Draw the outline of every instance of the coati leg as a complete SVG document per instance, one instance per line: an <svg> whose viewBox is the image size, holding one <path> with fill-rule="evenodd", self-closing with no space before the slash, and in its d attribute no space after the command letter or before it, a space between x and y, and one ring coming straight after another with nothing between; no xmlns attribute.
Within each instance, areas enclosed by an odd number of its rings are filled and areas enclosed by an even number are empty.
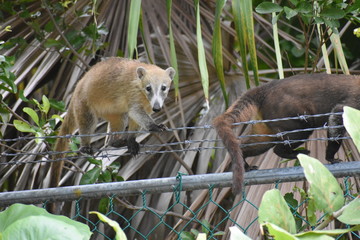
<svg viewBox="0 0 360 240"><path fill-rule="evenodd" d="M136 140L136 134L134 133L127 133L126 135L126 139L127 143L128 151L131 155L135 156L139 153L140 149L140 145L139 144ZM134 131L139 130L139 126L134 120L130 119L129 120L129 126L128 131Z"/></svg>
<svg viewBox="0 0 360 240"><path fill-rule="evenodd" d="M337 163L341 161L340 159L335 159L334 157L336 153L339 149L341 145L342 141L341 139L336 139L338 140L328 140L328 144L326 150L326 160L333 164L333 163ZM346 128L343 127L339 128L329 128L327 132L328 139L329 138L336 138L343 137L345 133L345 129ZM329 127L332 127L336 126L343 125L343 120L342 115L330 115L328 123ZM337 105L332 109L332 113L342 112L343 110L344 105Z"/></svg>
<svg viewBox="0 0 360 240"><path fill-rule="evenodd" d="M115 114L111 115L108 115L104 116L105 120L107 120L109 122L110 126L110 131L113 132L125 131L126 124L125 114ZM120 135L122 134L118 134L116 135L112 135L110 139L109 144L110 146L118 148L120 147L127 146L126 134Z"/></svg>
<svg viewBox="0 0 360 240"><path fill-rule="evenodd" d="M298 154L302 153L303 154L308 154L311 152L307 150L293 150L299 146L304 143L302 142L295 142L290 144L280 144L275 146L273 152L277 155L282 158L292 159L296 159ZM297 140L306 139L311 135L312 131L308 131L304 132L301 132L285 135L283 141L284 139L291 140Z"/></svg>
<svg viewBox="0 0 360 240"><path fill-rule="evenodd" d="M81 114L76 115L79 128L79 134L82 135L86 135L93 134L96 128L97 122L97 118L85 104L84 103L81 109ZM93 154L93 150L91 147L91 136L84 136L80 138L81 140L81 146L79 150L79 151L83 153L92 155Z"/></svg>

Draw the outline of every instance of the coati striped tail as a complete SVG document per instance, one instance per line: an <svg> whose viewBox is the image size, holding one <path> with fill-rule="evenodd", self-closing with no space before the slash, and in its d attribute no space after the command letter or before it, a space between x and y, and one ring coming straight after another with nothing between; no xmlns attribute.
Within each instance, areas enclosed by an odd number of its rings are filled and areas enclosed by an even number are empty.
<svg viewBox="0 0 360 240"><path fill-rule="evenodd" d="M237 194L241 193L244 182L245 163L242 151L240 147L241 142L234 133L232 129L233 128L232 124L238 122L249 121L253 115L255 115L257 108L252 102L243 98L240 98L223 114L217 117L213 120L213 124L218 134L222 140L232 159L233 183L233 193Z"/></svg>
<svg viewBox="0 0 360 240"><path fill-rule="evenodd" d="M59 160L65 157L65 153L61 153L57 154L54 154L52 158L54 160L58 160L60 161L54 161L51 165L51 174L50 187L58 187L61 178L62 170L64 164L64 160ZM67 134L71 134L74 130L75 128L75 124L71 123L69 119L74 119L72 104L70 104L67 114L64 119L64 120L61 125L59 131L58 136L63 136ZM67 138L57 138L54 149L55 153L58 152L63 152L67 150L68 148L68 143L69 139Z"/></svg>

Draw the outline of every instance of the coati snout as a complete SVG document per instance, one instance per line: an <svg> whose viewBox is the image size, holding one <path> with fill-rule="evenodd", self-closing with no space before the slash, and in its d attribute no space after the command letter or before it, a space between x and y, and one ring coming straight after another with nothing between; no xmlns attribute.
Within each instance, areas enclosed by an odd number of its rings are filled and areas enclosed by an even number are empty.
<svg viewBox="0 0 360 240"><path fill-rule="evenodd" d="M242 122L252 120L262 120L292 117L306 114L307 115L342 112L344 106L349 106L360 109L360 76L316 74L310 74L308 75L299 75L280 80L275 80L271 82L247 91L238 99L233 103L225 113L215 118L213 124L217 132L232 158L233 178L233 191L236 195L241 192L244 178L244 170L252 168L244 161L247 157L259 155L274 147L274 153L283 158L296 158L298 153L310 153L306 150L294 150L302 144L302 142L292 143L291 145L285 144L276 144L272 143L244 146L249 143L282 141L283 140L297 140L306 139L311 135L312 131L304 131L286 134L278 138L273 138L261 136L237 139L232 129L232 124L236 122ZM330 117L320 117L309 119L298 119L283 121L279 121L256 124L251 127L250 135L261 134L265 135L294 130L320 127L326 124L330 126L343 125L342 115L330 115ZM340 159L335 159L335 155L341 144L341 140L333 141L329 140L326 151L326 159L331 163L336 163ZM328 137L335 139L344 135L346 129L342 128L338 128L327 131Z"/></svg>

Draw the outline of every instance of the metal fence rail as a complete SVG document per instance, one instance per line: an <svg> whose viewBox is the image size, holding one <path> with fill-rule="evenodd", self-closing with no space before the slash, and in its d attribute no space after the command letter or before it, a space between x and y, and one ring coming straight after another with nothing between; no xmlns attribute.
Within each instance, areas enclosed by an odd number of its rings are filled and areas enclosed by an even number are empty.
<svg viewBox="0 0 360 240"><path fill-rule="evenodd" d="M59 201L69 201L76 200L80 198L87 199L95 198L96 199L108 196L115 195L127 196L132 195L140 195L144 192L149 193L154 193L173 192L175 187L178 185L181 177L182 191L188 191L202 189L207 189L211 186L215 188L231 187L232 183L232 173L215 173L211 174L193 175L190 176L180 175L176 177L161 178L157 179L137 180L121 182L103 183L87 185L31 190L8 192L0 193L0 206L5 206L14 203L37 203ZM258 170L245 173L245 179L246 185L254 185L278 182L289 182L300 181L305 179L302 167L293 167L289 168L285 168ZM333 174L336 178L351 176L360 176L360 162L346 162L342 163L327 165L326 166Z"/></svg>

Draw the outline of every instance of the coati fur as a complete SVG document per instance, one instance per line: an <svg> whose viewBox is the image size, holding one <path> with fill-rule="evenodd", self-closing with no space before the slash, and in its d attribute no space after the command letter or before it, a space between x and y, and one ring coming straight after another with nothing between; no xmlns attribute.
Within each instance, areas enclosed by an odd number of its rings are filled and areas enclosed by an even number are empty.
<svg viewBox="0 0 360 240"><path fill-rule="evenodd" d="M109 123L111 132L124 131L128 124L128 131L135 131L141 128L151 131L163 131L167 129L164 124L156 124L150 116L151 113L160 111L169 92L170 86L175 74L175 70L171 67L164 70L155 65L143 63L133 60L123 58L111 57L104 61L98 63L89 70L78 83L74 91L65 117L59 131L59 136L71 134L78 128L80 136L94 133L99 117L105 120ZM112 135L109 145L116 147L127 145L129 151L133 156L139 153L139 145L136 141L136 135L132 133L127 133L124 137ZM56 187L60 181L60 177L63 165L62 161L60 162L54 162L52 166L52 181L51 186ZM90 145L91 140L91 136L81 137L81 145L80 152L91 154L93 151ZM58 138L54 150L58 152L66 151L68 147L68 139L64 138ZM55 156L59 159L59 154Z"/></svg>
<svg viewBox="0 0 360 240"><path fill-rule="evenodd" d="M254 120L264 120L299 116L304 114L308 115L329 113L342 112L344 106L350 106L356 108L360 108L360 76L316 74L310 74L308 75L298 75L281 80L275 80L271 82L249 90L234 102L225 113L217 117L213 121L213 125L222 140L232 159L233 183L233 191L236 195L241 192L244 182L244 171L252 169L245 160L247 157L259 155L274 147L274 153L283 158L293 159L300 153L309 154L308 150L293 150L302 144L301 142L286 144L275 144L271 143L246 146L246 144L272 141L295 140L306 139L311 135L312 131L306 131L286 134L279 138L258 136L238 139L233 130L232 123ZM343 125L342 115L331 115L329 116L261 123L255 124L251 126L250 134L272 134L299 129L303 129L320 127L326 124L330 126ZM327 145L326 152L326 160L333 164L341 160L333 158L341 145L341 140L333 141L329 140ZM327 133L328 137L342 137L345 133L345 128L330 128Z"/></svg>

